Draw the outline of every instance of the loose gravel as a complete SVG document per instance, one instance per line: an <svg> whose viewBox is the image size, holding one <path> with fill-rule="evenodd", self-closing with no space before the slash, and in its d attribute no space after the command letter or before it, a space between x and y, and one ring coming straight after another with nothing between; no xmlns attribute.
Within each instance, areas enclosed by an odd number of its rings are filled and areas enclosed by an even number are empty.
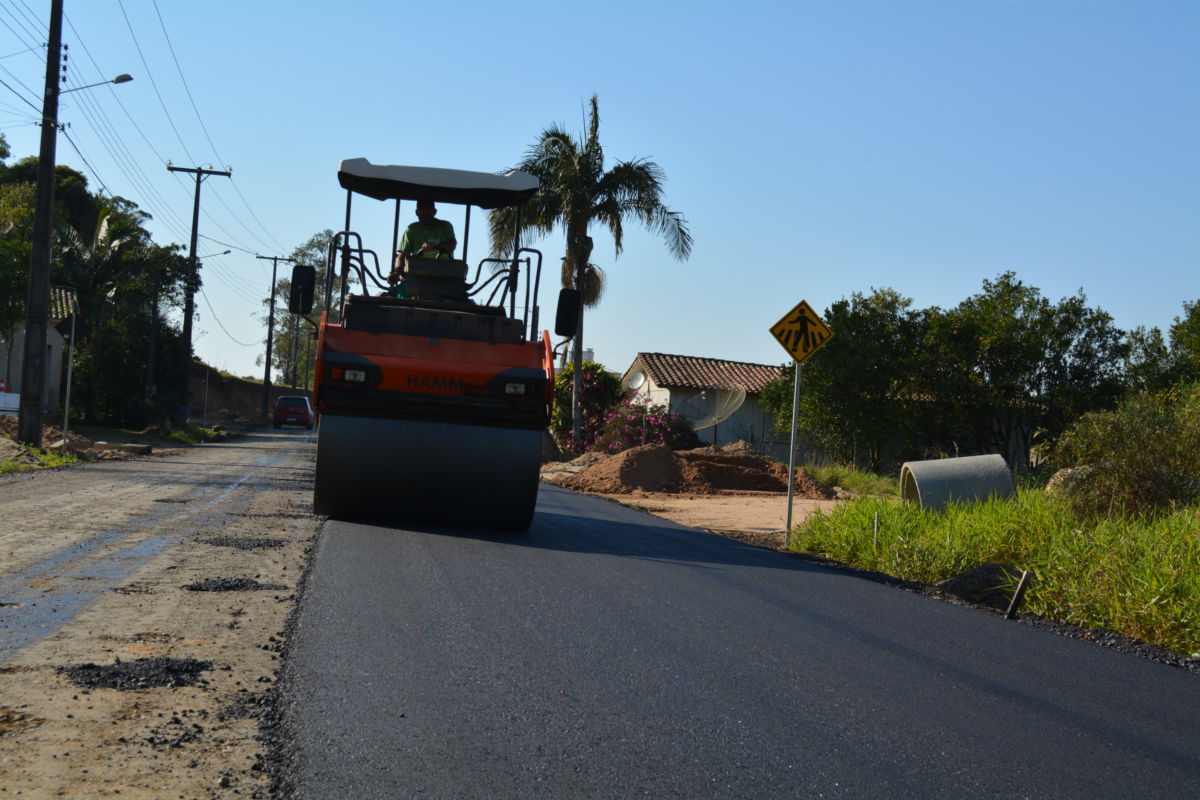
<svg viewBox="0 0 1200 800"><path fill-rule="evenodd" d="M159 687L174 688L202 683L201 674L212 668L212 662L193 659L181 659L164 657L138 659L132 662L117 662L111 665L100 665L89 663L59 668L58 672L65 675L78 686L89 689L102 688L125 690L136 690Z"/></svg>
<svg viewBox="0 0 1200 800"><path fill-rule="evenodd" d="M203 543L218 546L230 547L243 550L274 548L282 547L286 542L282 540L252 537L212 537L198 540Z"/></svg>
<svg viewBox="0 0 1200 800"><path fill-rule="evenodd" d="M276 590L286 590L287 586L280 584L265 584L252 579L242 578L211 578L201 581L181 586L183 590L205 592L226 592Z"/></svg>

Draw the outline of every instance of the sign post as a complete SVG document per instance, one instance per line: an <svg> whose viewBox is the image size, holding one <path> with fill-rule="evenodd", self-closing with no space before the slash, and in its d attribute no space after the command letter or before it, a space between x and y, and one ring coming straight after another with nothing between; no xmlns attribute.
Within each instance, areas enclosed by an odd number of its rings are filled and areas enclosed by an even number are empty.
<svg viewBox="0 0 1200 800"><path fill-rule="evenodd" d="M808 304L803 300L770 328L770 332L793 359L794 369L794 389L788 467L788 488L785 544L789 541L792 524L795 474L795 456L801 369L802 364L833 337L833 332Z"/></svg>

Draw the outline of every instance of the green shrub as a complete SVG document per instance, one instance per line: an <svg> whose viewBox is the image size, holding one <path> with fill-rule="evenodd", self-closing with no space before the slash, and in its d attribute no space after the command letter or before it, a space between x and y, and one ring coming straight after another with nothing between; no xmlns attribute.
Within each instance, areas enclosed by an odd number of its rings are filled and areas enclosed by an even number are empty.
<svg viewBox="0 0 1200 800"><path fill-rule="evenodd" d="M1113 411L1087 413L1066 430L1051 456L1054 465L1061 468L1079 468L1073 476L1055 485L1082 519L1160 513L1189 503L1200 486L1200 386L1180 387L1156 394L1144 393L1129 397Z"/></svg>

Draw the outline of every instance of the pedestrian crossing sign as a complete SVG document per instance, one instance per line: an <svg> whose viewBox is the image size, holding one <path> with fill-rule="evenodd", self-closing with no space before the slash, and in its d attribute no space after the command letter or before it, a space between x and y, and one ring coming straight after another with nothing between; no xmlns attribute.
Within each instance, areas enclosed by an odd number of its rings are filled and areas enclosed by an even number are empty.
<svg viewBox="0 0 1200 800"><path fill-rule="evenodd" d="M833 332L808 304L803 300L769 329L771 333L797 363L803 363L833 337Z"/></svg>

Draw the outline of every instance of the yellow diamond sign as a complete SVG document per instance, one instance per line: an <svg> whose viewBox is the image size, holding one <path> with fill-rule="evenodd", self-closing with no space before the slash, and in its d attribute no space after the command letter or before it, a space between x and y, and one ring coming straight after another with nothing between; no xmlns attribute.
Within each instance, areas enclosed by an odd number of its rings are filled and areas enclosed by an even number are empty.
<svg viewBox="0 0 1200 800"><path fill-rule="evenodd" d="M802 363L833 337L833 332L805 301L802 301L769 329L771 333L797 363Z"/></svg>

